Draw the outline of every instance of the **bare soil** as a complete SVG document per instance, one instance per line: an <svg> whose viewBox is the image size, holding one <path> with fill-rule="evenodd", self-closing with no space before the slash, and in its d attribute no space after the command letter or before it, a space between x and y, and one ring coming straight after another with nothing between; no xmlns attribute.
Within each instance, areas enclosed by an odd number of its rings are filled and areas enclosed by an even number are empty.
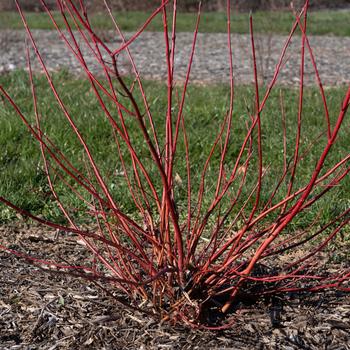
<svg viewBox="0 0 350 350"><path fill-rule="evenodd" d="M102 290L92 283L68 275L45 271L28 263L24 260L6 252L0 250L0 349L172 349L338 349L350 349L350 295L342 292L328 291L317 294L291 294L257 302L250 305L243 305L235 316L237 321L232 329L218 332L189 329L185 327L161 322L140 312L131 310L121 305L112 294ZM63 246L53 231L21 222L0 227L0 243L16 250L29 252L39 251L51 257L66 257L77 262L88 257L84 247L78 244L73 236L68 238Z"/></svg>

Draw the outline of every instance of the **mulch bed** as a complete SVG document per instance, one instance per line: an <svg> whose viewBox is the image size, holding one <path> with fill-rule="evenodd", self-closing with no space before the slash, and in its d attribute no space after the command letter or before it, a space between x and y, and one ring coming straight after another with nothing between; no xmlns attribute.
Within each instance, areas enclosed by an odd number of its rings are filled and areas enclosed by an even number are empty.
<svg viewBox="0 0 350 350"><path fill-rule="evenodd" d="M0 349L191 349L335 349L350 349L350 295L345 293L330 291L314 294L292 294L244 306L240 309L235 326L230 330L213 332L200 330L191 330L185 327L161 323L139 312L133 312L119 304L111 295L100 289L94 284L68 275L46 272L6 252L0 251ZM13 249L31 251L47 251L48 255L63 256L79 260L87 257L84 247L76 243L73 236L68 238L64 245L54 238L55 233L45 228L29 225L24 222L0 227L0 243L8 245Z"/></svg>

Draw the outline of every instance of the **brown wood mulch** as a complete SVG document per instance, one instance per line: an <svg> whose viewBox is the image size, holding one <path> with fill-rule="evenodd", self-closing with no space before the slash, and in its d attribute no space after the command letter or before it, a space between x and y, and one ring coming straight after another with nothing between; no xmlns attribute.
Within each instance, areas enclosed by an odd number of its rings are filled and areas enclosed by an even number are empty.
<svg viewBox="0 0 350 350"><path fill-rule="evenodd" d="M243 307L238 315L236 325L229 330L217 332L189 329L183 326L175 326L160 322L138 312L133 312L117 303L112 296L99 289L93 284L68 275L45 272L6 252L0 250L0 349L172 349L328 349L341 350L350 349L350 294L329 291L318 294L295 294ZM75 243L73 235L64 245L55 239L53 232L44 228L17 223L0 227L0 244L6 244L13 249L31 251L47 251L54 256L64 256L79 261L87 257L83 246Z"/></svg>

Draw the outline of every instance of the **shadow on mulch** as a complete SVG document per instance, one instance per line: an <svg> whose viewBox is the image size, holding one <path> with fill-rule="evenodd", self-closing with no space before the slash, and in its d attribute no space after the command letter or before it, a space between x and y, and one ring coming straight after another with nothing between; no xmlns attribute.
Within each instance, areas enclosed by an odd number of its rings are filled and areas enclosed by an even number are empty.
<svg viewBox="0 0 350 350"><path fill-rule="evenodd" d="M338 349L350 349L350 294L329 291L318 294L294 294L242 306L237 316L237 321L233 329L217 332L191 330L185 327L162 324L138 312L133 312L117 303L111 296L97 288L94 284L70 276L43 272L35 266L27 265L21 260L4 252L0 252L0 349L186 349ZM0 227L0 242L10 244L14 249L21 247L24 241L39 245L45 249L45 244L52 245L52 234L45 233L42 228L16 224L11 226ZM78 254L73 243L71 250L63 254Z"/></svg>

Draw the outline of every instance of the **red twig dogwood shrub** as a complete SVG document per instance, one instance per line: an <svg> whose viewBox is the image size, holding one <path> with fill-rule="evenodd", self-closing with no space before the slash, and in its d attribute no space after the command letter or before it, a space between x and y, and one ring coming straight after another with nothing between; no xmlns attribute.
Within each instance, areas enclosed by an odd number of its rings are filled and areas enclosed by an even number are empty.
<svg viewBox="0 0 350 350"><path fill-rule="evenodd" d="M84 152L82 168L73 164L65 153L64 145L56 145L44 132L29 55L28 67L37 122L31 124L10 95L0 85L0 92L22 120L39 145L48 183L59 208L66 219L66 225L47 221L23 210L1 196L3 203L41 223L76 235L90 252L94 262L76 266L29 257L34 263L54 266L94 281L108 283L128 296L130 305L150 312L164 320L183 322L194 327L226 328L234 321L210 324L206 315L213 311L226 315L245 294L258 295L304 290L315 291L327 288L347 289L350 271L322 272L317 268L318 255L350 222L350 208L339 213L324 225L314 225L295 231L288 227L349 175L350 152L332 165L326 161L344 123L350 99L350 87L346 93L334 124L331 119L312 48L306 34L308 0L296 16L278 61L272 79L264 90L259 86L252 17L250 21L252 68L255 83L254 110L248 111L249 119L243 126L246 131L243 140L234 156L229 152L236 137L233 124L241 122L234 114L235 89L230 30L230 1L227 1L227 62L229 69L230 97L227 111L217 129L217 134L204 163L200 164L199 185L195 187L191 159L189 130L186 126L186 97L196 45L200 13L199 9L186 76L181 88L175 85L176 19L178 1L160 1L159 6L134 35L126 40L106 2L106 12L114 24L120 43L119 47L111 47L101 39L90 24L83 1L57 0L57 5L66 27L62 30L43 0L42 4L60 36L77 60L113 133L118 151L116 157L135 209L135 215L128 214L110 192L109 179L98 166L88 143L77 126L68 106L64 103L40 53L20 6L15 0L27 33L29 46L33 48L52 93ZM287 157L287 131L283 123L283 172L267 172L263 143L264 131L262 123L264 111L285 61L295 31L301 33L299 102L293 156ZM161 124L156 123L139 73L130 46L136 38L141 38L146 27L155 16L163 16L165 48L167 104ZM305 60L310 59L323 104L325 128L320 131L327 139L306 184L300 185L295 182L305 151L300 142L303 120ZM88 229L82 228L57 193L56 186L61 180L80 201L94 224ZM186 160L186 206L178 206L175 188L178 156ZM133 83L121 75L117 57L122 53L128 56L132 71ZM214 167L216 172L214 190L209 199L206 191L208 171ZM262 196L263 183L268 176L275 177L275 186ZM87 54L93 57L102 74L94 73L84 59ZM144 141L143 147L136 147L131 133L136 130ZM180 142L186 151L178 155ZM253 188L246 180L255 177ZM82 43L88 48L88 53L82 51ZM3 246L13 254L21 254ZM134 121L131 131L129 120Z"/></svg>

